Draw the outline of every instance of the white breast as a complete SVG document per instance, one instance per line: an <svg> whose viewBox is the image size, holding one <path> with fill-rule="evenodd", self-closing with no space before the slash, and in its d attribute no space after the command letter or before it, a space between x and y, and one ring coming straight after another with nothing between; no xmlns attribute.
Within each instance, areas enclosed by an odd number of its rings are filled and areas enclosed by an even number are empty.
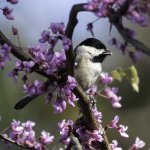
<svg viewBox="0 0 150 150"><path fill-rule="evenodd" d="M95 83L101 72L102 68L100 63L94 63L88 59L86 59L82 58L84 59L80 60L81 61L77 63L79 64L75 67L75 72L76 78L81 87L85 90L86 90Z"/></svg>

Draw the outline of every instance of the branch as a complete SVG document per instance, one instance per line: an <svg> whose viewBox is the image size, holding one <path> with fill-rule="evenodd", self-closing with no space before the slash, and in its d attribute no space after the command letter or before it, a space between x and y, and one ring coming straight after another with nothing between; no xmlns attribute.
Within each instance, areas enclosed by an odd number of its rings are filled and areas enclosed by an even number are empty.
<svg viewBox="0 0 150 150"><path fill-rule="evenodd" d="M123 26L122 26L118 24L114 24L119 33L121 34L124 40L128 43L129 43L134 46L137 50L141 51L145 54L149 56L150 56L150 48L143 44L143 43L136 39L134 39L128 36L128 35L124 29Z"/></svg>
<svg viewBox="0 0 150 150"><path fill-rule="evenodd" d="M133 0L126 0L122 6L117 10L119 11L114 11L114 9L110 8L109 11L110 12L108 16L110 21L111 19L112 21L113 22L119 22L120 21L122 16L126 13L129 7Z"/></svg>
<svg viewBox="0 0 150 150"><path fill-rule="evenodd" d="M29 148L22 145L14 141L8 137L6 137L3 133L9 129L10 128L8 125L8 127L4 129L4 130L0 132L0 138L6 142L7 144L8 142L17 146L21 148L33 150L36 150L33 148Z"/></svg>
<svg viewBox="0 0 150 150"><path fill-rule="evenodd" d="M127 32L125 30L121 22L122 17L127 11L129 7L133 0L126 0L123 5L122 5L118 11L114 12L113 9L110 8L110 12L111 12L108 17L111 24L112 23L114 25L120 34L127 43L129 43L138 50L143 52L145 54L149 56L150 56L150 48L149 48L141 42L140 41L129 36Z"/></svg>
<svg viewBox="0 0 150 150"><path fill-rule="evenodd" d="M0 138L3 139L3 140L8 142L12 144L18 146L16 147L20 147L20 150L22 148L30 150L35 150L35 148L29 148L22 145L16 142L11 139L6 137L2 134L0 134Z"/></svg>
<svg viewBox="0 0 150 150"><path fill-rule="evenodd" d="M72 42L72 38L75 27L76 26L78 22L77 17L78 13L82 11L87 11L85 10L84 10L83 6L86 4L84 3L80 4L77 4L73 6L70 12L69 19L65 32L65 34ZM72 75L73 77L74 75L74 59L75 61L73 49L72 44L69 49L66 53L66 59L67 57L66 64L66 65L68 69L68 74Z"/></svg>
<svg viewBox="0 0 150 150"><path fill-rule="evenodd" d="M11 52L14 56L23 61L28 61L30 59L28 55L26 55L22 50L21 52L20 48L14 45L2 32L1 30L0 33L0 44L2 44L2 45L6 43L11 47Z"/></svg>
<svg viewBox="0 0 150 150"><path fill-rule="evenodd" d="M0 30L0 44L2 45L6 43L11 47L11 53L17 58L22 61L25 61L32 60L28 55L24 53L21 49L13 44ZM49 76L45 73L39 70L39 68L38 64L35 64L35 66L33 70L35 72L45 77L50 78L55 78L51 76Z"/></svg>
<svg viewBox="0 0 150 150"><path fill-rule="evenodd" d="M72 135L70 138L71 138L71 139L66 149L64 150L72 150L70 149L78 150L82 150L82 146L81 145L76 137Z"/></svg>
<svg viewBox="0 0 150 150"><path fill-rule="evenodd" d="M83 114L87 120L88 124L90 130L98 129L98 125L92 115L91 109L89 103L89 98L84 92L78 84L77 88L74 89L74 92L79 99L79 104L83 112ZM82 11L87 11L83 8L85 4L86 3L81 3L83 4L78 4L73 6L70 12L69 20L67 25L65 33L68 38L72 41L72 37L73 35L74 29L78 22L77 18L77 14ZM74 75L74 57L72 45L71 44L69 51L66 52L67 62L67 68L68 74L73 75Z"/></svg>
<svg viewBox="0 0 150 150"><path fill-rule="evenodd" d="M92 131L100 128L98 123L93 115L89 97L88 97L79 85L74 89L75 96L76 95L79 99L79 101L78 101L80 108L81 108L85 123L87 128ZM79 12L86 11L88 11L84 9L84 8L85 3L80 4L77 4L73 6L70 12L69 20L67 25L65 33L68 38L72 41L72 38L75 27L77 24L78 23L77 16ZM72 45L71 44L69 51L66 52L66 55L67 59L66 63L68 74L75 76L74 75L74 60L75 62L73 51ZM100 148L104 150L111 150L111 148L109 146L109 142L104 132L104 143L103 141L100 145Z"/></svg>
<svg viewBox="0 0 150 150"><path fill-rule="evenodd" d="M70 12L69 19L66 29L65 33L68 38L72 39L73 34L75 26L77 25L78 21L77 17L78 13L84 11L88 11L84 9L84 5L87 3L83 3L81 4L77 4L73 6Z"/></svg>
<svg viewBox="0 0 150 150"><path fill-rule="evenodd" d="M83 115L86 117L84 118L89 120L87 120L89 128L89 129L93 130L98 128L98 124L97 124L95 119L93 118L91 110L89 103L89 99L85 93L84 92L79 85L74 90L75 95L79 98L79 104L83 112ZM77 18L77 14L82 11L87 11L83 8L85 4L85 3L81 4L78 4L73 6L70 12L69 20L67 25L65 33L68 38L72 41L72 37L73 35L74 29L78 22ZM66 52L67 62L67 68L68 74L73 75L74 75L74 57L72 45L71 44L69 51Z"/></svg>

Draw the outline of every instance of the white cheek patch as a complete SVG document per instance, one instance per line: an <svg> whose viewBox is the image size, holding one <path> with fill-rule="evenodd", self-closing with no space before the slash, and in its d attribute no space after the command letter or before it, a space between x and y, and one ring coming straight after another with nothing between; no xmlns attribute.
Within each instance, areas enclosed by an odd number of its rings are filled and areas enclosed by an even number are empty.
<svg viewBox="0 0 150 150"><path fill-rule="evenodd" d="M106 50L104 49L96 49L95 47L87 46L81 45L83 46L78 46L78 47L75 52L76 54L83 53L88 53L93 56L97 56L101 54Z"/></svg>
<svg viewBox="0 0 150 150"><path fill-rule="evenodd" d="M97 49L94 47L82 45L80 46L79 46L75 49L74 53L75 51L76 57L75 61L78 63L83 59L87 59L91 60L95 57L99 56L100 55L106 51L105 49Z"/></svg>

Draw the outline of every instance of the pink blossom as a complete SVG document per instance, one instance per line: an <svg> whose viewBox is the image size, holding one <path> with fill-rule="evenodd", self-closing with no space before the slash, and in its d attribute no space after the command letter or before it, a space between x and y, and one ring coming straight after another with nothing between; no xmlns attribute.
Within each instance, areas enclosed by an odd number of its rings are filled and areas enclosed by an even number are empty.
<svg viewBox="0 0 150 150"><path fill-rule="evenodd" d="M18 29L13 26L12 25L12 29L13 35L18 35Z"/></svg>
<svg viewBox="0 0 150 150"><path fill-rule="evenodd" d="M7 0L7 2L10 2L12 4L16 4L20 1L16 0Z"/></svg>
<svg viewBox="0 0 150 150"><path fill-rule="evenodd" d="M104 140L102 134L104 133L100 130L95 130L91 131L87 130L83 127L79 125L80 126L76 126L76 128L75 126L76 132L78 135L81 143L83 147L83 149L87 149L88 150L93 149L93 145L94 147L93 143L97 141L102 142Z"/></svg>
<svg viewBox="0 0 150 150"><path fill-rule="evenodd" d="M61 33L59 34L64 34L64 28L65 26L63 22L59 22L61 23L51 23L49 28L49 30L50 28L53 33L54 34Z"/></svg>
<svg viewBox="0 0 150 150"><path fill-rule="evenodd" d="M96 94L97 90L97 86L96 85L92 85L86 92L88 95L93 96Z"/></svg>
<svg viewBox="0 0 150 150"><path fill-rule="evenodd" d="M139 139L139 137L137 137L135 141L135 142L130 149L131 150L137 150L143 148L145 146L145 142Z"/></svg>
<svg viewBox="0 0 150 150"><path fill-rule="evenodd" d="M48 145L52 143L54 139L54 136L53 135L49 135L51 134L46 131L42 131L41 134L41 135L39 140L42 145Z"/></svg>
<svg viewBox="0 0 150 150"><path fill-rule="evenodd" d="M120 108L121 106L120 102L119 102L121 99L121 97L116 95L116 94L118 91L118 89L114 87L110 88L111 87L107 87L104 91L109 100L114 108Z"/></svg>
<svg viewBox="0 0 150 150"><path fill-rule="evenodd" d="M126 132L128 128L129 127L119 124L121 125L118 125L119 121L119 116L116 115L113 120L112 120L110 124L107 125L108 128L112 128L117 130L122 137L128 138L129 136Z"/></svg>
<svg viewBox="0 0 150 150"><path fill-rule="evenodd" d="M119 121L119 116L117 114L108 126L110 128L114 128L114 129L118 127L118 125L117 125Z"/></svg>
<svg viewBox="0 0 150 150"><path fill-rule="evenodd" d="M109 75L107 72L102 72L100 76L101 76L100 81L101 79L102 84L107 85L107 84L111 84L113 80L114 79L110 76Z"/></svg>
<svg viewBox="0 0 150 150"><path fill-rule="evenodd" d="M122 148L120 147L118 147L118 143L117 140L113 140L112 143L109 144L111 148L111 150L122 150Z"/></svg>
<svg viewBox="0 0 150 150"><path fill-rule="evenodd" d="M126 138L130 137L129 136L126 132L128 128L128 127L123 125L119 125L118 129L117 129L121 136Z"/></svg>
<svg viewBox="0 0 150 150"><path fill-rule="evenodd" d="M13 9L10 9L10 8L6 6L6 7L3 8L3 13L8 20L14 20L14 17L12 15Z"/></svg>
<svg viewBox="0 0 150 150"><path fill-rule="evenodd" d="M58 126L61 138L61 142L64 144L68 144L70 140L70 137L69 137L72 130L73 125L73 121L72 120L68 120L67 123L65 119L63 120L62 121L58 123Z"/></svg>
<svg viewBox="0 0 150 150"><path fill-rule="evenodd" d="M53 105L54 111L55 114L62 113L66 108L66 101L60 97L56 97L58 98L55 100Z"/></svg>

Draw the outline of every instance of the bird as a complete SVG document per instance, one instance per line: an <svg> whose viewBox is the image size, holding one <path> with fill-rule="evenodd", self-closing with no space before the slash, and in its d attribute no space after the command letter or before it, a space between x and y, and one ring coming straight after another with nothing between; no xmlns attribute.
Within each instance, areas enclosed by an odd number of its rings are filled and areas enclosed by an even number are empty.
<svg viewBox="0 0 150 150"><path fill-rule="evenodd" d="M74 49L75 63L74 67L75 71L75 77L77 81L83 90L85 91L93 85L94 85L99 76L102 71L102 63L106 57L107 56L112 54L112 52L108 50L104 44L99 40L95 38L87 38L87 39L83 41ZM34 96L25 95L19 102L18 101L14 107L17 110L19 110L23 108L28 104L34 99L40 95L32 95Z"/></svg>
<svg viewBox="0 0 150 150"><path fill-rule="evenodd" d="M74 51L75 53L75 60L76 64L75 69L75 73L76 79L81 87L85 91L94 84L100 75L100 74L102 70L102 63L106 57L107 56L112 54L112 52L108 50L107 49L105 45L100 41L98 39L92 38L88 38L82 42L76 47Z"/></svg>

